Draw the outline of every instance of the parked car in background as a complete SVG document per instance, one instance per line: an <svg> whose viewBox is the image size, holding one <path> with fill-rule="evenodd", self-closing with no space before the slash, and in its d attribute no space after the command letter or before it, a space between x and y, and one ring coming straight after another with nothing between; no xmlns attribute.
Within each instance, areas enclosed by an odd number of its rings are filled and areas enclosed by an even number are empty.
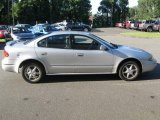
<svg viewBox="0 0 160 120"><path fill-rule="evenodd" d="M19 42L13 41L5 46L4 53L4 58L2 61L2 69L6 71L20 73L22 74L22 76L27 82L34 83L40 82L45 75L69 74L73 75L74 74L118 74L121 79L126 80L130 80L128 81L135 80L142 73L152 71L156 67L157 63L151 54L143 50L125 46L112 44L92 34L84 32L62 31L64 32L54 32L50 34L37 38L37 39Z"/></svg>
<svg viewBox="0 0 160 120"><path fill-rule="evenodd" d="M126 21L124 26L125 26L126 29L130 29L131 25L131 21Z"/></svg>
<svg viewBox="0 0 160 120"><path fill-rule="evenodd" d="M135 21L131 21L130 24L130 29L135 29Z"/></svg>
<svg viewBox="0 0 160 120"><path fill-rule="evenodd" d="M138 30L139 26L139 24L142 22L138 21L131 21L130 25L131 23L130 28L131 29Z"/></svg>
<svg viewBox="0 0 160 120"><path fill-rule="evenodd" d="M155 22L154 20L143 20L139 25L139 30L143 31L152 32L153 30L153 26Z"/></svg>
<svg viewBox="0 0 160 120"><path fill-rule="evenodd" d="M55 31L60 31L58 29L48 24L38 24L34 26L33 25L32 33L35 34L39 34L43 35L48 34Z"/></svg>
<svg viewBox="0 0 160 120"><path fill-rule="evenodd" d="M122 28L123 27L123 23L121 22L117 22L116 25L116 27Z"/></svg>
<svg viewBox="0 0 160 120"><path fill-rule="evenodd" d="M30 29L32 28L32 26L28 24L18 24L14 26L17 27L24 27Z"/></svg>
<svg viewBox="0 0 160 120"><path fill-rule="evenodd" d="M12 36L13 40L25 40L23 41L30 39L34 39L35 37L35 35L30 31L26 28L24 27L11 27L10 30L11 38Z"/></svg>
<svg viewBox="0 0 160 120"><path fill-rule="evenodd" d="M153 26L153 30L155 31L159 31L160 33L160 19L156 20L156 21Z"/></svg>
<svg viewBox="0 0 160 120"><path fill-rule="evenodd" d="M55 24L50 25L61 31L64 31L66 29L64 25L62 24L55 23Z"/></svg>
<svg viewBox="0 0 160 120"><path fill-rule="evenodd" d="M85 31L86 32L91 31L91 27L88 25L81 23L77 22L75 23L68 23L66 27L66 30L71 31Z"/></svg>
<svg viewBox="0 0 160 120"><path fill-rule="evenodd" d="M5 37L10 37L9 33L8 32L8 27L5 25L0 25L0 39L7 38Z"/></svg>

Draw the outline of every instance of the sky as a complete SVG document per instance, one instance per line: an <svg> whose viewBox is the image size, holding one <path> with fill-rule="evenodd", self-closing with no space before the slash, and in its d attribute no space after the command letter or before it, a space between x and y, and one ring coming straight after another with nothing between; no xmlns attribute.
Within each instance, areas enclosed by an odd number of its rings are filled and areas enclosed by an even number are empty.
<svg viewBox="0 0 160 120"><path fill-rule="evenodd" d="M100 7L100 2L103 0L91 0L92 8L92 13L95 14L97 13L98 9L99 5ZM138 5L138 0L129 0L129 7L132 7Z"/></svg>

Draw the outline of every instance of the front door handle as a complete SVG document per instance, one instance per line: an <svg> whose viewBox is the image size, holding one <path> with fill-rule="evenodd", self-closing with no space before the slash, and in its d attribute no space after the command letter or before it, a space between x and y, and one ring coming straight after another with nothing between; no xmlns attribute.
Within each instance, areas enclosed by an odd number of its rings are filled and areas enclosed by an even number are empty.
<svg viewBox="0 0 160 120"><path fill-rule="evenodd" d="M85 55L82 53L77 53L77 56L81 57Z"/></svg>
<svg viewBox="0 0 160 120"><path fill-rule="evenodd" d="M47 55L47 52L45 52L40 55Z"/></svg>

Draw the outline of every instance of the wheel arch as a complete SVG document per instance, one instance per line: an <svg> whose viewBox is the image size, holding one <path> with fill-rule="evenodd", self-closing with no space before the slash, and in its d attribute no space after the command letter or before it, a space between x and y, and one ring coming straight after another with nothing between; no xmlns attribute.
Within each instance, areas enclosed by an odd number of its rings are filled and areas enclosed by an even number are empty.
<svg viewBox="0 0 160 120"><path fill-rule="evenodd" d="M119 64L117 68L117 72L116 70L117 74L119 70L123 63L127 62L132 61L136 62L140 67L140 72L142 73L143 66L142 65L142 64L138 59L134 58L129 58L122 60Z"/></svg>
<svg viewBox="0 0 160 120"><path fill-rule="evenodd" d="M24 65L30 63L36 63L40 65L44 68L45 74L47 73L47 70L43 63L37 60L33 59L27 59L29 60L25 60L20 63L18 69L19 74L20 73L23 66Z"/></svg>

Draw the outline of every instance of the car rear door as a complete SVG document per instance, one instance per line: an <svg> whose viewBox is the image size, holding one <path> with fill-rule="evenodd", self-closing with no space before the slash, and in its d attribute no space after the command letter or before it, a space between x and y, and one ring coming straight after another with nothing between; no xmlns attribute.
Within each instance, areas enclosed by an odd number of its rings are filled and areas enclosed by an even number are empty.
<svg viewBox="0 0 160 120"><path fill-rule="evenodd" d="M112 51L104 51L100 50L100 48L101 44L95 40L86 36L78 35L71 35L72 49L74 49L75 63L75 73L111 73L113 68L113 56Z"/></svg>
<svg viewBox="0 0 160 120"><path fill-rule="evenodd" d="M52 74L67 73L73 73L74 71L74 63L75 59L74 56L74 52L71 48L70 50L69 35L54 35L56 36L51 36L42 40L37 43L37 47L35 48L36 52L40 59L44 62L47 67L49 72L48 74Z"/></svg>

